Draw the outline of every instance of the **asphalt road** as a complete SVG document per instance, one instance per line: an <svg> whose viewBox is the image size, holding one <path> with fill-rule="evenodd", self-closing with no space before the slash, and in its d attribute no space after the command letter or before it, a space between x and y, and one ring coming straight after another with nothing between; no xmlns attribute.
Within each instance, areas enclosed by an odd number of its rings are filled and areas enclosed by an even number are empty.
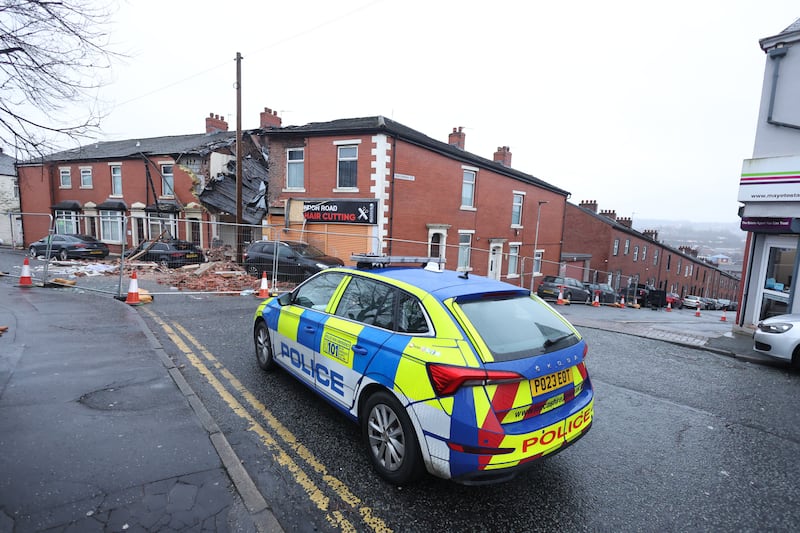
<svg viewBox="0 0 800 533"><path fill-rule="evenodd" d="M471 488L431 478L401 489L385 484L373 473L363 450L358 429L283 372L264 373L255 365L250 321L258 300L251 296L172 295L157 296L153 303L137 308L223 431L285 530L301 531L792 531L800 521L800 481L796 461L800 448L800 415L793 402L800 394L800 375L789 370L752 364L699 349L593 328L580 328L589 345L588 367L596 392L594 428L583 439L559 455L540 461L530 472L506 484ZM670 313L631 309L630 327L638 320L673 322L668 328L701 327L691 312ZM629 311L572 306L564 315ZM710 316L699 335L720 327L718 315ZM87 297L109 298L87 292ZM624 315L606 315L620 321Z"/></svg>

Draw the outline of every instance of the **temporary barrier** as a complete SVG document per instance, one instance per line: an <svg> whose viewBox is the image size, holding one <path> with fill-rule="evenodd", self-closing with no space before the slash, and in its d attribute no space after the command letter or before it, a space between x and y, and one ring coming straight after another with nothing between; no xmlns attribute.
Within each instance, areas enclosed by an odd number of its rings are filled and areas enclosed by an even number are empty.
<svg viewBox="0 0 800 533"><path fill-rule="evenodd" d="M25 257L22 268L19 280L19 287L28 287L32 286L32 280L28 257Z"/></svg>

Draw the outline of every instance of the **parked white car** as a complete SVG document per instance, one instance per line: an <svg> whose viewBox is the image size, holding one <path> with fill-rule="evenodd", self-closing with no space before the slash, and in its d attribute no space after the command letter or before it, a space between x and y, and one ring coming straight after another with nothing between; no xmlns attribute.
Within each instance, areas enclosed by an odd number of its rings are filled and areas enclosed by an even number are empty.
<svg viewBox="0 0 800 533"><path fill-rule="evenodd" d="M786 314L772 317L759 322L754 335L754 349L763 354L790 362L796 367L800 367L800 314Z"/></svg>

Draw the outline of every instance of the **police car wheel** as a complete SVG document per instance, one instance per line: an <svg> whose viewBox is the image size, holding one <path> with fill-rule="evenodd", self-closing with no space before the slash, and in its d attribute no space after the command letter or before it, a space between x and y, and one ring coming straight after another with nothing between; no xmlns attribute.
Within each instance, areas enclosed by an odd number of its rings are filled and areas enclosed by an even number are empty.
<svg viewBox="0 0 800 533"><path fill-rule="evenodd" d="M362 433L367 446L369 458L379 475L393 484L400 485L411 482L419 478L423 471L423 464L415 432L408 416L401 404L392 394L386 391L378 391L371 395L365 404L362 419Z"/></svg>
<svg viewBox="0 0 800 533"><path fill-rule="evenodd" d="M259 367L263 370L270 370L274 368L276 364L273 357L269 334L269 332L265 322L261 321L256 326L254 332L254 339L256 356Z"/></svg>

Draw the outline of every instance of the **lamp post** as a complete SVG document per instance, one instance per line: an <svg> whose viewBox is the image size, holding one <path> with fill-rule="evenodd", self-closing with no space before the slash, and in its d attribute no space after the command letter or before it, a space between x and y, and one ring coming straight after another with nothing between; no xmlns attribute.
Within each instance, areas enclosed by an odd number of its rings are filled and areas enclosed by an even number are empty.
<svg viewBox="0 0 800 533"><path fill-rule="evenodd" d="M534 289L536 270L536 258L538 246L538 241L540 220L541 210L543 205L548 203L548 201L540 200L538 201L537 216L535 232L534 255L534 259L532 276L531 285L531 293Z"/></svg>

